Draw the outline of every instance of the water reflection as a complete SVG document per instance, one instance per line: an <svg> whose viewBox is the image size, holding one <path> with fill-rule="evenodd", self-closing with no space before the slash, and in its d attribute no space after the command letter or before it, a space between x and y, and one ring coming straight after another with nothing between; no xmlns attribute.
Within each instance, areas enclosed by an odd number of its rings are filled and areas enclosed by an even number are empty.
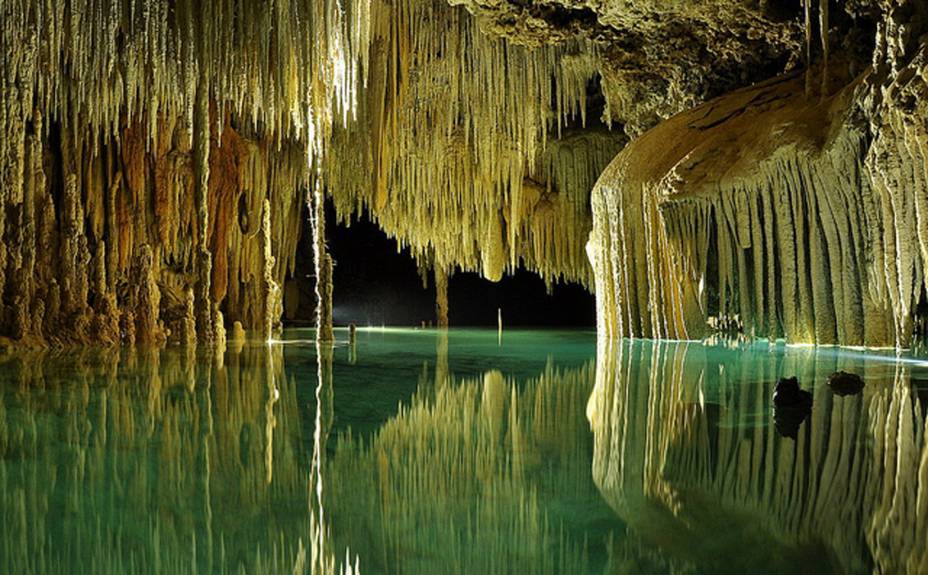
<svg viewBox="0 0 928 575"><path fill-rule="evenodd" d="M141 352L102 350L56 356L36 354L3 359L0 365L0 563L0 573L94 572L98 573L291 572L309 531L310 509L293 501L307 501L295 378L284 376L281 350L263 345L204 355L178 349Z"/></svg>
<svg viewBox="0 0 928 575"><path fill-rule="evenodd" d="M550 363L541 375L521 383L490 369L482 377L458 379L447 376L447 361L438 358L434 386L426 375L409 406L405 406L369 440L348 436L340 441L328 468L329 504L341 535L361 556L360 564L365 572L416 573L520 573L587 572L590 563L588 543L576 535L593 521L599 520L606 509L589 504L599 500L590 477L591 445L583 410L593 382L593 362L574 370L560 370ZM561 507L551 504L553 497Z"/></svg>
<svg viewBox="0 0 928 575"><path fill-rule="evenodd" d="M210 353L179 349L139 352L94 351L56 356L37 354L0 358L0 570L4 573L201 573L559 573L928 572L928 453L923 390L928 368L923 362L826 349L722 348L683 343L600 342L596 361L566 336L510 333L500 350L495 330L480 334L360 334L356 346L318 346L309 339L271 346L248 343ZM815 399L789 439L778 434L772 396L777 379L794 376ZM839 386L828 377L841 370L862 376L867 385Z"/></svg>
<svg viewBox="0 0 928 575"><path fill-rule="evenodd" d="M470 372L480 362L488 367L480 377L455 375L448 333L442 332L405 347L403 356L364 338L355 346L318 345L302 340L271 346L237 342L213 353L180 348L142 351L97 350L58 355L36 354L0 358L0 572L6 573L143 573L234 573L523 572L585 571L602 543L588 544L580 534L590 521L613 520L590 478L592 443L584 412L595 374L592 359L562 369L552 360L532 378L514 377L494 368L494 358L481 355L482 337L467 336L467 353L456 360ZM374 396L413 373L414 393L390 412L376 414L384 423L374 432L354 433L336 425L336 389L364 388ZM588 510L596 503L593 513L574 518L576 505ZM373 373L378 382L367 390L362 383ZM497 334L487 333L495 351Z"/></svg>
<svg viewBox="0 0 928 575"><path fill-rule="evenodd" d="M790 349L778 352L754 346L737 352L684 343L636 342L600 343L596 384L587 407L594 438L593 476L604 497L629 526L629 537L614 547L613 565L634 566L633 571L701 571L718 573L822 571L847 572L928 573L928 456L924 405L909 380L914 363L820 348ZM772 394L777 378L794 375L815 394L810 418L798 428L795 440L778 436L772 423ZM840 369L861 374L867 385L859 395L838 396L824 385L829 375Z"/></svg>

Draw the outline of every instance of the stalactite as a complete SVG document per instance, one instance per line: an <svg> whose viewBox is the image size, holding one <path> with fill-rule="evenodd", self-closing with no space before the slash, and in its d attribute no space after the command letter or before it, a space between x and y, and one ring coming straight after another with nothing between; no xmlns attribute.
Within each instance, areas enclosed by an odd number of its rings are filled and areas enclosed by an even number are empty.
<svg viewBox="0 0 928 575"><path fill-rule="evenodd" d="M358 123L334 132L325 170L339 218L344 221L365 212L427 268L433 260L444 268L476 271L495 281L520 266L535 271L549 283L562 280L593 283L580 239L590 227L588 195L597 175L619 148L623 137L603 129L579 131L586 122L588 84L599 75L592 45L581 41L529 49L483 33L464 10L439 0L420 2L406 0L398 3L372 2L373 44L382 47L368 71L368 99L362 100Z"/></svg>
<svg viewBox="0 0 928 575"><path fill-rule="evenodd" d="M823 98L827 97L829 89L829 36L829 4L828 0L819 0L819 24L822 53L821 76L821 95Z"/></svg>
<svg viewBox="0 0 928 575"><path fill-rule="evenodd" d="M369 62L371 29L369 0L336 0L257 3L232 0L206 3L184 0L168 4L135 0L102 9L92 0L69 0L55 4L23 2L0 4L3 103L0 116L0 334L28 345L159 340L161 333L138 333L139 326L162 326L174 341L188 341L195 333L202 342L221 339L226 318L262 332L268 306L265 287L293 273L308 160L324 151L334 126L353 120ZM129 308L142 287L157 303L157 323ZM136 286L139 259L148 260L143 245L151 251L150 285ZM260 234L265 197L270 199L270 240ZM191 331L187 298L193 293L197 328ZM266 243L276 258L264 258Z"/></svg>
<svg viewBox="0 0 928 575"><path fill-rule="evenodd" d="M134 286L136 292L132 298L134 305L130 306L134 313L136 341L141 344L146 345L163 343L164 337L163 329L159 320L160 293L154 279L153 267L154 263L154 256L150 247L146 245L141 247L140 252L133 266Z"/></svg>

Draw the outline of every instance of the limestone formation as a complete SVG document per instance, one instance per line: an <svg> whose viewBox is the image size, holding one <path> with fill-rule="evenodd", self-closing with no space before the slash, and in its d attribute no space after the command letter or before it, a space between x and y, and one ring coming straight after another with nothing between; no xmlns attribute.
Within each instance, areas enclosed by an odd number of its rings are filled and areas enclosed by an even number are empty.
<svg viewBox="0 0 928 575"><path fill-rule="evenodd" d="M844 62L815 69L827 86L845 86L832 92L808 92L808 82L797 76L787 76L732 93L669 119L627 146L602 175L593 193L594 228L588 248L596 271L599 326L609 336L692 338L706 335L710 320L737 319L747 334L791 341L907 347L912 338L915 309L925 298L926 229L922 221L923 203L927 196L925 115L928 84L925 80L927 42L909 37L900 38L880 33L874 62L891 61L895 70L879 64L850 79ZM887 27L901 17L902 8L887 15ZM885 54L892 49L904 54L892 57Z"/></svg>
<svg viewBox="0 0 928 575"><path fill-rule="evenodd" d="M333 202L340 224L368 216L411 253L422 269L475 271L494 281L521 267L537 272L548 284L571 280L598 292L600 329L609 336L700 337L715 328L799 341L908 346L925 293L926 129L926 5L916 0L854 0L843 4L700 0L694 2L558 0L126 0L0 2L0 335L22 345L172 341L214 345L234 321L267 337L279 328L281 291L295 271L297 243L310 237L306 206ZM331 257L317 249L322 302Z"/></svg>

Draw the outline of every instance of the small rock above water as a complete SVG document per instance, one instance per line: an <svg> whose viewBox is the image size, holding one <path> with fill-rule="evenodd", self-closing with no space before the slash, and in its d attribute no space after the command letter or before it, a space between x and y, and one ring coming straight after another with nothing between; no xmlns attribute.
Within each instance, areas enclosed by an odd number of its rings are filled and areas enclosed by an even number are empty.
<svg viewBox="0 0 928 575"><path fill-rule="evenodd" d="M832 392L839 396L856 395L860 393L864 387L865 383L859 375L842 371L837 371L829 376L827 383Z"/></svg>

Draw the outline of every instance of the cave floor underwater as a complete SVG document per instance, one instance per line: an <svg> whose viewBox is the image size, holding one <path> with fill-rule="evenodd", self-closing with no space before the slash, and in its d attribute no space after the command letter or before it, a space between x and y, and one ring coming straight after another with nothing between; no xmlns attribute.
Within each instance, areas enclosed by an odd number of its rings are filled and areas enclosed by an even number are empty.
<svg viewBox="0 0 928 575"><path fill-rule="evenodd" d="M270 343L251 339L216 348L88 349L66 353L20 351L0 358L0 573L303 573L808 573L925 572L928 567L928 452L925 409L928 401L928 360L911 355L833 347L789 347L779 343L710 343L636 340L599 341L594 331L361 328L352 344L347 330L335 329L335 344L318 344L311 329L288 329ZM810 409L776 407L771 399L778 378L795 376L814 399ZM858 374L866 382L862 390L827 385L827 378L837 370Z"/></svg>

